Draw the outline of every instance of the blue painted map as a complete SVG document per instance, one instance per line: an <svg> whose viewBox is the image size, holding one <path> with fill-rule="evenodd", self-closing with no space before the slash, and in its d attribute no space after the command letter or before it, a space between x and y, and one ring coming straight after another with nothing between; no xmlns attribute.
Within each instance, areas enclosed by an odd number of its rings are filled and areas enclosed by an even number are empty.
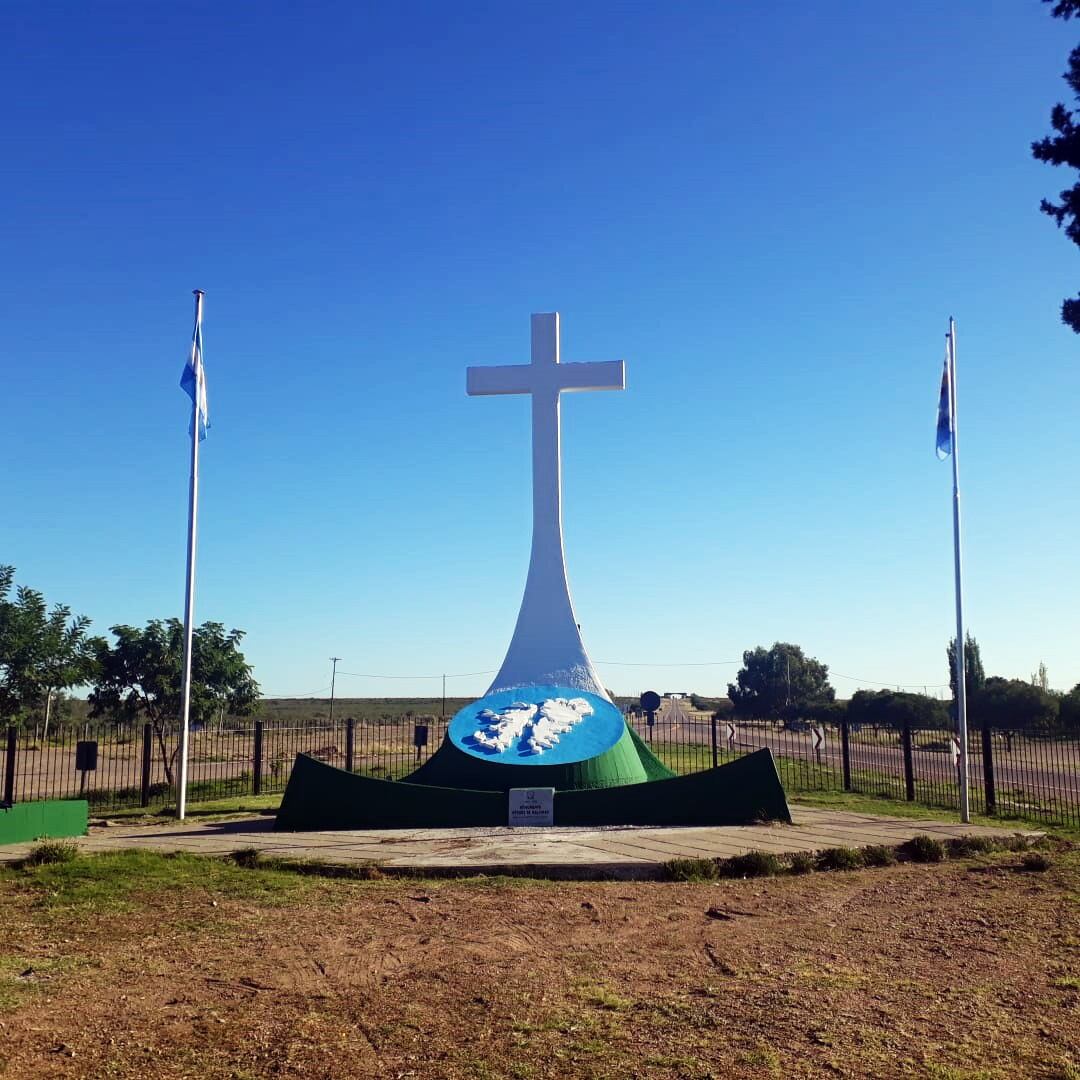
<svg viewBox="0 0 1080 1080"><path fill-rule="evenodd" d="M608 750L622 737L625 727L624 717L616 706L595 694L572 688L552 686L527 686L487 695L458 712L450 722L449 735L452 742L463 751L481 759L509 764L534 765L566 764L590 759Z"/></svg>

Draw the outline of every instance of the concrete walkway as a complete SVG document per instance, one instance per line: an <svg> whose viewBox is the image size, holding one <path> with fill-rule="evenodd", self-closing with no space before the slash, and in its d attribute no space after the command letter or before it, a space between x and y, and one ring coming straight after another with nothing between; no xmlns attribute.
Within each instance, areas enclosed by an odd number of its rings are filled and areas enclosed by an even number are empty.
<svg viewBox="0 0 1080 1080"><path fill-rule="evenodd" d="M976 835L1008 837L1017 830L962 825L952 822L889 817L806 807L792 806L794 826L666 827L413 829L277 833L269 816L204 823L96 826L77 844L86 853L141 848L170 852L183 851L210 856L224 856L237 850L254 848L269 856L316 860L341 865L370 864L390 873L431 874L517 874L564 878L652 878L660 875L663 863L675 858L721 858L761 849L779 855L841 846L898 845L920 833L943 839ZM0 862L14 861L30 851L32 843L0 847Z"/></svg>

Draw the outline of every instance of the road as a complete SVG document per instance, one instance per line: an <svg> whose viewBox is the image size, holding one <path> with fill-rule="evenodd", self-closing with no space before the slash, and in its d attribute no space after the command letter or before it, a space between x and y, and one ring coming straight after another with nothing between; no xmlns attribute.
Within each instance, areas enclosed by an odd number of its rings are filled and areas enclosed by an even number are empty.
<svg viewBox="0 0 1080 1080"><path fill-rule="evenodd" d="M1037 809L1080 821L1080 747L1075 740L1047 740L994 734L994 775L999 809ZM808 770L825 769L839 777L842 772L842 752L839 730L823 726L819 749L814 731L794 731L775 725L735 724L734 744L730 746L728 723L720 720L717 731L719 749L744 753L765 747ZM852 774L874 773L895 779L897 791L903 791L904 763L899 733L879 730L867 731L852 730L849 742ZM654 742L707 746L711 741L711 723L706 714L691 712L685 700L664 699L652 735ZM912 757L913 774L917 785L943 789L958 784L952 756L943 746L946 733L916 733ZM969 773L974 807L982 808L985 789L980 733L974 732L970 742ZM920 748L925 743L936 743L937 749Z"/></svg>

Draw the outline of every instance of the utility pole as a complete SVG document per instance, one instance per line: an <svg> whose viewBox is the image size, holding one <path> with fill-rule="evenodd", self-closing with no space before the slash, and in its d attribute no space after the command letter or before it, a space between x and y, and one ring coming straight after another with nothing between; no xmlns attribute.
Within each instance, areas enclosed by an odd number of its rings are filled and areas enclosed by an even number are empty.
<svg viewBox="0 0 1080 1080"><path fill-rule="evenodd" d="M336 665L342 659L333 655L330 659L333 665L329 714L329 721L332 726L333 721L333 717L336 677Z"/></svg>
<svg viewBox="0 0 1080 1080"><path fill-rule="evenodd" d="M445 719L446 713L446 675L445 672L442 676L442 709L441 716Z"/></svg>

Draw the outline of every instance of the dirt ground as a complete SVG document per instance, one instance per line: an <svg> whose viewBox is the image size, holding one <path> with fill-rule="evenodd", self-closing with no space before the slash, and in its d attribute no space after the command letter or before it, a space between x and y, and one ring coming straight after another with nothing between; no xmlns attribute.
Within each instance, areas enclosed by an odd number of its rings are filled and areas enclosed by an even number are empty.
<svg viewBox="0 0 1080 1080"><path fill-rule="evenodd" d="M746 881L694 884L485 881L339 881L239 868L183 856L105 856L59 867L0 872L0 1077L306 1078L797 1077L1080 1078L1080 854L1057 851L1045 873L1023 872L1014 853L956 862Z"/></svg>

